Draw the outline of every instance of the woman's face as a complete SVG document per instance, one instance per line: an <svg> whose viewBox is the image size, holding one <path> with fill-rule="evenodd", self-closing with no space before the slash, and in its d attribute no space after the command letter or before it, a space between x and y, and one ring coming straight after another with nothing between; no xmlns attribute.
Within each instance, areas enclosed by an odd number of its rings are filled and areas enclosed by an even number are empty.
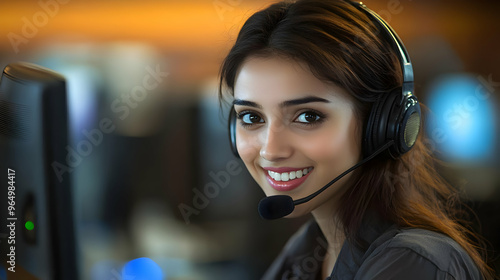
<svg viewBox="0 0 500 280"><path fill-rule="evenodd" d="M354 112L354 104L344 90L330 83L326 83L316 78L304 63L278 57L270 58L261 58L253 57L246 60L237 74L234 92L234 107L238 117L236 133L237 150L248 170L267 196L284 194L291 196L295 200L306 196L316 191L360 160L361 138ZM311 201L297 206L289 217L297 217L308 213L323 205L335 205L338 198L348 187L345 183L349 177L350 173Z"/></svg>

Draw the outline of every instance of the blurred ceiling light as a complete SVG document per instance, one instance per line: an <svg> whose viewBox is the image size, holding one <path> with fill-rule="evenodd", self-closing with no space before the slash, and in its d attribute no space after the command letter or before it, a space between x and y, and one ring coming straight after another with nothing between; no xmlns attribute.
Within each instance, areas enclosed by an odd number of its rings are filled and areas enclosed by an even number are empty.
<svg viewBox="0 0 500 280"><path fill-rule="evenodd" d="M432 113L432 118L427 128L431 143L435 145L445 159L458 162L485 161L493 159L495 143L497 120L495 114L493 98L489 85L485 84L486 79L464 74L455 74L439 77L429 90L427 104Z"/></svg>

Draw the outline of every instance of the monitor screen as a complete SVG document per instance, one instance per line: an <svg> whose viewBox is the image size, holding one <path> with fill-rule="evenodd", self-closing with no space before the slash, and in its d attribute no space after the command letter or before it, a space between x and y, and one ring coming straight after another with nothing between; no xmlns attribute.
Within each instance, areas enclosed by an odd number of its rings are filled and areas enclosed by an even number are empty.
<svg viewBox="0 0 500 280"><path fill-rule="evenodd" d="M65 166L65 149L68 139L68 129L66 83L63 76L48 69L26 63L12 63L4 68L0 82L0 181L1 217L0 244L2 264L0 278L13 279L77 279L74 229L70 177L66 174L61 176L60 168Z"/></svg>

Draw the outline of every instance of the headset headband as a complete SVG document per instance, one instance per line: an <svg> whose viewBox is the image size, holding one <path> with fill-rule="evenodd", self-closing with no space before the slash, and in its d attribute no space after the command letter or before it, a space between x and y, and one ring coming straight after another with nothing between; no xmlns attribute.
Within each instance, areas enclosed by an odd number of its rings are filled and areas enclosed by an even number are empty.
<svg viewBox="0 0 500 280"><path fill-rule="evenodd" d="M363 11L370 16L375 19L380 26L392 40L391 40L395 48L399 54L400 63L402 70L403 74L403 78L402 95L413 95L414 85L414 80L413 69L409 55L404 45L401 40L397 34L387 22L376 13L370 9L364 4L361 2L349 1L352 5Z"/></svg>

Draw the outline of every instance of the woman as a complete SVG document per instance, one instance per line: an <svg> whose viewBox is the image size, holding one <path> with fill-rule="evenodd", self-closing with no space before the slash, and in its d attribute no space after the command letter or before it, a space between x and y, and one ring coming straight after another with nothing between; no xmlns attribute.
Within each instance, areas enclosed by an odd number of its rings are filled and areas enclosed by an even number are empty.
<svg viewBox="0 0 500 280"><path fill-rule="evenodd" d="M396 47L376 19L358 4L337 0L300 0L276 3L250 17L243 26L235 43L221 66L220 99L225 89L233 96L233 114L238 118L234 126L237 152L252 176L268 196L287 195L296 200L315 192L343 172L374 153L383 143L374 144L370 137L380 129L380 117L372 112L381 106L385 109L389 93L404 91L405 71ZM457 191L445 183L435 171L429 149L429 142L420 134L417 141L409 141L407 149L397 150L393 140L384 152L342 178L310 200L295 207L287 217L298 217L311 213L314 218L293 236L262 279L371 279L492 279L492 274L470 238L476 238L459 221L457 215ZM412 120L418 127L420 119Z"/></svg>

